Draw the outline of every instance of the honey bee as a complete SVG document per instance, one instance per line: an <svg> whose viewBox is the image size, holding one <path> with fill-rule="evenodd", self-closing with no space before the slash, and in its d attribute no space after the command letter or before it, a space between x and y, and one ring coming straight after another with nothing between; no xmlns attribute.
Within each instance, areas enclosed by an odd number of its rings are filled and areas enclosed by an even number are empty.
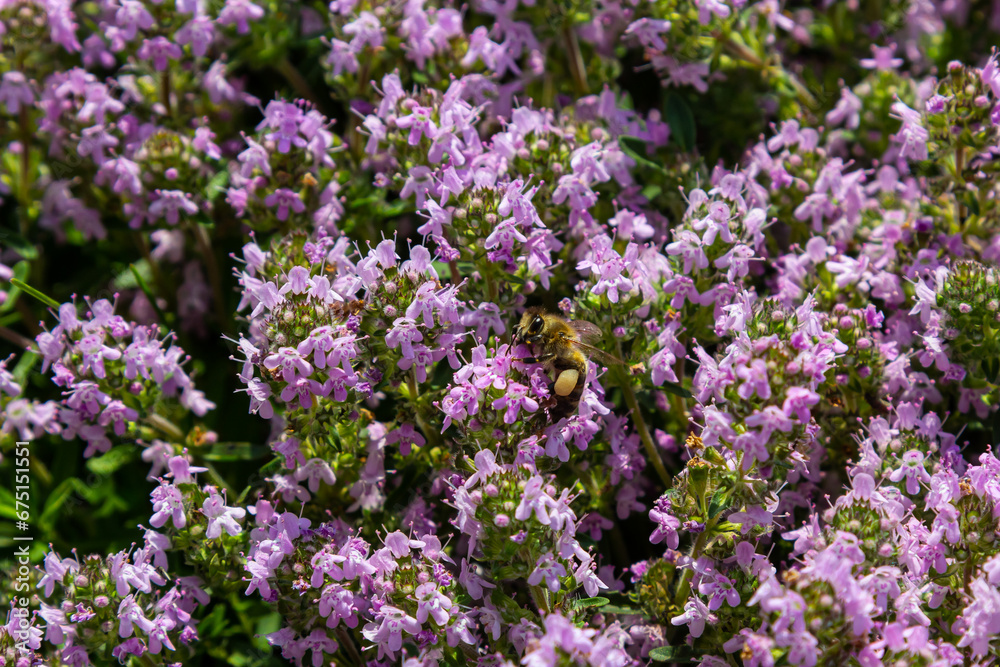
<svg viewBox="0 0 1000 667"><path fill-rule="evenodd" d="M522 361L543 363L553 383L553 403L548 410L550 419L555 422L573 413L579 404L588 373L588 357L609 364L624 364L621 360L589 344L601 337L601 330L591 322L567 319L536 307L528 309L513 330L512 339L514 344L527 344L536 355Z"/></svg>
<svg viewBox="0 0 1000 667"><path fill-rule="evenodd" d="M367 305L365 300L353 300L349 301L337 301L329 305L330 316L333 321L342 321L348 319L351 315L355 315L364 311Z"/></svg>

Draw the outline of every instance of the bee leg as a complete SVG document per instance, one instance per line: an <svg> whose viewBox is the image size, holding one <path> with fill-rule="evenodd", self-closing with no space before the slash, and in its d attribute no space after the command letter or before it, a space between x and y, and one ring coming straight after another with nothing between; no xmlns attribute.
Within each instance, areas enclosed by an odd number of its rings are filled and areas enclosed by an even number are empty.
<svg viewBox="0 0 1000 667"><path fill-rule="evenodd" d="M548 353L540 356L535 356L518 358L517 360L526 363L546 363L552 360L556 355L552 353Z"/></svg>

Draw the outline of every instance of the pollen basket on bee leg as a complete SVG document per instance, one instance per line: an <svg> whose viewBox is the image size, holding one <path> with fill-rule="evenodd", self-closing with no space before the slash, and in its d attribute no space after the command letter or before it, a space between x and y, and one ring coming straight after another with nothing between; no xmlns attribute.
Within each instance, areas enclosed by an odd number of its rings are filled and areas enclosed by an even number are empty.
<svg viewBox="0 0 1000 667"><path fill-rule="evenodd" d="M567 369L561 373L555 382L554 387L554 392L560 396L568 396L576 386L579 376L579 371L572 369Z"/></svg>

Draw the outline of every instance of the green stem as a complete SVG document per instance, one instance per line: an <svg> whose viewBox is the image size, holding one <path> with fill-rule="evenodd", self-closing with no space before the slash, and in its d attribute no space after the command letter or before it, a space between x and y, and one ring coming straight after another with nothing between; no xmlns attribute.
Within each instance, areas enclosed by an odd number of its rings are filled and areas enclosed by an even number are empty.
<svg viewBox="0 0 1000 667"><path fill-rule="evenodd" d="M314 92L306 80L296 67L289 61L287 57L284 57L277 63L276 68L281 75L286 79L291 86L294 92L300 97L309 101L327 116L331 115Z"/></svg>
<svg viewBox="0 0 1000 667"><path fill-rule="evenodd" d="M440 435L438 431L429 427L423 417L421 411L421 407L418 403L419 395L419 390L415 372L415 367L411 367L410 372L407 376L407 384L410 401L414 409L414 413L417 425L424 434L426 440L432 447L440 445Z"/></svg>
<svg viewBox="0 0 1000 667"><path fill-rule="evenodd" d="M15 308L21 316L22 325L26 328L31 336L34 337L41 333L37 317L25 300L18 298Z"/></svg>
<svg viewBox="0 0 1000 667"><path fill-rule="evenodd" d="M687 412L684 397L678 394L671 394L672 405L677 417L685 424ZM675 365L675 375L679 386L683 387L685 364L685 358L678 359Z"/></svg>
<svg viewBox="0 0 1000 667"><path fill-rule="evenodd" d="M219 267L212 246L210 237L203 226L195 222L191 226L195 239L203 258L211 286L215 303L216 315L220 329L230 337L234 337L235 333L232 329L232 318L228 317Z"/></svg>
<svg viewBox="0 0 1000 667"><path fill-rule="evenodd" d="M498 297L498 287L497 282L490 269L488 266L486 269L481 271L485 278L487 283L487 293L488 301L492 303L497 303Z"/></svg>
<svg viewBox="0 0 1000 667"><path fill-rule="evenodd" d="M550 611L548 603L545 595L545 591L543 588L536 586L529 586L532 598L539 610L543 615L547 615Z"/></svg>
<svg viewBox="0 0 1000 667"><path fill-rule="evenodd" d="M349 145L349 149L356 162L360 163L365 157L364 151L365 135L357 131L360 124L358 117L348 109L347 129L344 136ZM356 79L357 85L355 96L363 99L369 90L370 84L368 80L371 62L371 58L362 58L360 70Z"/></svg>
<svg viewBox="0 0 1000 667"><path fill-rule="evenodd" d="M25 350L29 350L34 349L34 341L4 326L0 326L0 338L2 338Z"/></svg>
<svg viewBox="0 0 1000 667"><path fill-rule="evenodd" d="M742 61L766 74L767 66L755 52L745 45L735 40L729 35L716 35L728 53L735 58ZM783 74L790 86L794 89L799 100L809 108L814 109L818 106L818 102L812 94L798 78L795 74L783 68L780 63L772 66Z"/></svg>
<svg viewBox="0 0 1000 667"><path fill-rule="evenodd" d="M632 563L628 553L625 540L617 521L613 521L612 532L613 539L610 542L611 551L614 558L620 566L626 567ZM591 469L584 473L574 462L571 466L573 473L581 484L594 499L599 499L603 496Z"/></svg>
<svg viewBox="0 0 1000 667"><path fill-rule="evenodd" d="M31 117L28 106L23 106L20 111L19 123L21 135L21 160L20 187L19 198L22 204L26 206L31 201L30 192L30 149L32 134L32 126ZM27 231L22 224L21 234L25 236ZM22 220L27 219L22 215Z"/></svg>
<svg viewBox="0 0 1000 667"><path fill-rule="evenodd" d="M961 143L956 147L955 160L955 175L956 185L964 184L964 179L963 175L964 167L964 147ZM956 206L956 224L961 231L964 228L965 208L956 192L955 200Z"/></svg>
<svg viewBox="0 0 1000 667"><path fill-rule="evenodd" d="M567 55L570 73L575 88L578 95L586 95L589 91L589 86L586 77L586 69L583 60L578 38L570 18L567 19L563 26L563 37L567 51Z"/></svg>
<svg viewBox="0 0 1000 667"><path fill-rule="evenodd" d="M171 421L155 412L150 414L143 420L149 425L165 434L178 444L183 444L185 438L183 431Z"/></svg>
<svg viewBox="0 0 1000 667"><path fill-rule="evenodd" d="M346 632L343 626L337 628L336 632L339 639L340 648L346 648L347 652L356 665L361 666L366 663L358 651L351 636Z"/></svg>
<svg viewBox="0 0 1000 667"><path fill-rule="evenodd" d="M165 116L169 118L172 115L171 110L171 97L172 93L171 80L171 75L169 67L167 69L161 72L160 80L161 86L160 95L161 93L161 102L165 109Z"/></svg>
<svg viewBox="0 0 1000 667"><path fill-rule="evenodd" d="M971 596L970 585L973 573L976 568L975 565L975 559L970 556L966 558L963 574L963 586L965 593Z"/></svg>
<svg viewBox="0 0 1000 667"><path fill-rule="evenodd" d="M555 108L556 94L554 82L554 77L551 72L547 71L544 76L542 86L541 104L543 108Z"/></svg>
<svg viewBox="0 0 1000 667"><path fill-rule="evenodd" d="M690 582L693 575L693 570L689 567L683 571L674 602L679 609L682 609L690 593ZM707 521L704 529L697 537L690 554L691 559L696 561L705 547L709 536L717 522L717 519L712 519Z"/></svg>
<svg viewBox="0 0 1000 667"><path fill-rule="evenodd" d="M634 422L649 459L657 473L666 487L671 487L671 477L665 467L640 410L637 399L630 380L623 367L617 365L613 371L619 386L623 393L626 404L632 413ZM622 357L622 350L620 341L616 341L617 356Z"/></svg>
<svg viewBox="0 0 1000 667"><path fill-rule="evenodd" d="M235 502L236 495L225 481L211 462L202 459L199 464L207 468L207 472L215 486L222 490L229 502Z"/></svg>
<svg viewBox="0 0 1000 667"><path fill-rule="evenodd" d="M163 275L158 263L152 257L147 236L135 230L133 237L141 252L150 267L153 278L159 292L159 296L166 298L169 294L163 279Z"/></svg>

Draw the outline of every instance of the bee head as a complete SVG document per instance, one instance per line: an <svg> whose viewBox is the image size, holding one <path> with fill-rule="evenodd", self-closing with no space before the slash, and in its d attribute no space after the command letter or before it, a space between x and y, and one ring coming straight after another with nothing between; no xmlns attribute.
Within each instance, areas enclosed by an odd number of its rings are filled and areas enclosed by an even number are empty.
<svg viewBox="0 0 1000 667"><path fill-rule="evenodd" d="M513 329L513 341L516 343L537 343L541 341L541 333L544 327L544 320L542 316L536 312L529 311L522 317L521 322Z"/></svg>

